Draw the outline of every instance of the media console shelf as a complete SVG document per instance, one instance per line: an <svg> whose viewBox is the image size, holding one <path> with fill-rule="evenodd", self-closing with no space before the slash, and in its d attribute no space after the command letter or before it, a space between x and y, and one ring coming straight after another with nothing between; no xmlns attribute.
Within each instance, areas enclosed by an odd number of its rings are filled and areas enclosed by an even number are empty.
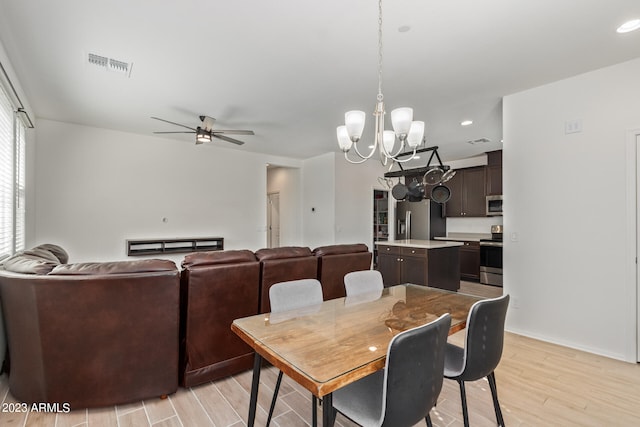
<svg viewBox="0 0 640 427"><path fill-rule="evenodd" d="M127 240L127 256L136 256L158 254L181 253L185 253L201 251L215 251L224 249L224 238L218 237L211 237L207 238L162 239Z"/></svg>

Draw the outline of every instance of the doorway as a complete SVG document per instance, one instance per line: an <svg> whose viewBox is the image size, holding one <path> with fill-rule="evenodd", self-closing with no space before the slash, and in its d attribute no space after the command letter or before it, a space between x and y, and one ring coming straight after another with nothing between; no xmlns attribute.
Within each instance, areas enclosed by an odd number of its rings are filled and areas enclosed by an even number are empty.
<svg viewBox="0 0 640 427"><path fill-rule="evenodd" d="M267 248L275 248L280 246L280 207L279 198L280 196L278 192L276 192L267 194Z"/></svg>
<svg viewBox="0 0 640 427"><path fill-rule="evenodd" d="M377 249L376 242L385 241L389 240L389 191L387 190L373 189L373 243L372 247L373 251L373 265L375 269L377 266Z"/></svg>

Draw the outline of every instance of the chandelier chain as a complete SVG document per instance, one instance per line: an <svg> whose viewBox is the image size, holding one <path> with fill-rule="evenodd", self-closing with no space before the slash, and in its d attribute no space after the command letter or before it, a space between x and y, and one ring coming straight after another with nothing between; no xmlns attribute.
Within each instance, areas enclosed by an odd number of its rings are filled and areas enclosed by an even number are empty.
<svg viewBox="0 0 640 427"><path fill-rule="evenodd" d="M377 95L378 101L382 101L383 96L382 93L382 68L383 54L382 31L382 0L379 0L379 7L378 30L378 97Z"/></svg>

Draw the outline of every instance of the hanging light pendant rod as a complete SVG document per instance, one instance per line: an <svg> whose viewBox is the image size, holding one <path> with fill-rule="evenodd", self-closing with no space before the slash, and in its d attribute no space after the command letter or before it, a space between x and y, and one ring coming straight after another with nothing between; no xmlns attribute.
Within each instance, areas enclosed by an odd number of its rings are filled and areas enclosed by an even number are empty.
<svg viewBox="0 0 640 427"><path fill-rule="evenodd" d="M416 148L423 141L424 133L424 121L413 121L413 108L397 108L391 112L393 131L384 130L384 97L382 91L382 72L383 54L382 31L382 0L379 0L378 9L379 14L378 21L378 90L376 106L374 111L375 121L375 129L373 146L368 154L362 154L357 146L364 130L366 114L362 111L348 111L345 115L345 125L337 126L337 137L339 146L344 153L345 159L349 162L355 164L362 163L371 158L378 149L381 163L386 166L389 162L403 163L413 159L416 154ZM353 160L348 155L352 147L359 159ZM407 155L403 151L406 145L411 151L409 157L405 159L399 159ZM398 148L394 150L396 143L396 137L399 142Z"/></svg>

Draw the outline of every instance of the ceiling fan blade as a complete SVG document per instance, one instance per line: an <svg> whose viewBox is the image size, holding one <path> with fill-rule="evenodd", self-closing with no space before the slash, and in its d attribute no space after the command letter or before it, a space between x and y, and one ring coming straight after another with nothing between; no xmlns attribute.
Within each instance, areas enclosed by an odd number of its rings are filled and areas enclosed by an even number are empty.
<svg viewBox="0 0 640 427"><path fill-rule="evenodd" d="M163 131L161 132L152 132L155 134L192 134L196 132L188 131Z"/></svg>
<svg viewBox="0 0 640 427"><path fill-rule="evenodd" d="M155 117L150 117L153 119L161 121L175 125L183 127L189 129L193 130L195 133L196 129L188 126L170 121L163 119Z"/></svg>
<svg viewBox="0 0 640 427"><path fill-rule="evenodd" d="M248 130L213 130L212 133L215 134L229 134L248 135L255 135L254 131Z"/></svg>
<svg viewBox="0 0 640 427"><path fill-rule="evenodd" d="M212 136L219 139L239 145L243 145L244 143L244 142L231 138L221 135L213 133Z"/></svg>

